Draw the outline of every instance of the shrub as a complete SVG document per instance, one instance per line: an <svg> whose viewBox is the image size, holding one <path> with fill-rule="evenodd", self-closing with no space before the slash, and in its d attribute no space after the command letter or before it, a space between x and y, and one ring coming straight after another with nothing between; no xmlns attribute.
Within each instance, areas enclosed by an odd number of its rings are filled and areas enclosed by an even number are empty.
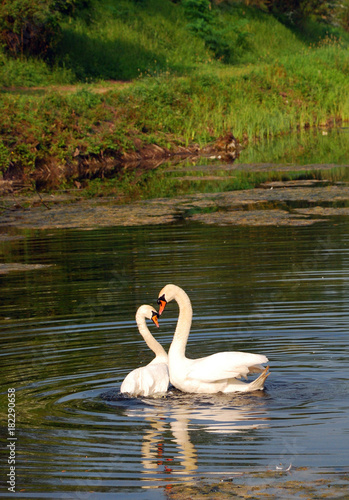
<svg viewBox="0 0 349 500"><path fill-rule="evenodd" d="M348 8L348 0L245 0L246 5L254 5L264 10L267 10L279 16L280 15L292 22L297 23L307 18L314 17L321 21L335 25L342 19L345 25L345 16L347 16Z"/></svg>
<svg viewBox="0 0 349 500"><path fill-rule="evenodd" d="M86 9L91 7L91 0L55 0L54 5L54 10L56 10L62 13L67 15L74 16L79 10Z"/></svg>
<svg viewBox="0 0 349 500"><path fill-rule="evenodd" d="M60 32L59 23L59 13L54 8L53 0L46 1L38 0L3 0L0 6L0 39L2 43L11 55L15 56L22 55L32 55L46 58L50 56L55 45L59 38Z"/></svg>
<svg viewBox="0 0 349 500"><path fill-rule="evenodd" d="M230 63L234 61L234 57L239 48L244 45L248 46L246 42L249 33L243 29L245 25L244 20L228 26L218 18L218 9L213 9L209 0L182 0L182 5L184 8L185 14L189 21L188 27L191 31L199 36L204 40L205 44L214 54L216 58L226 63Z"/></svg>

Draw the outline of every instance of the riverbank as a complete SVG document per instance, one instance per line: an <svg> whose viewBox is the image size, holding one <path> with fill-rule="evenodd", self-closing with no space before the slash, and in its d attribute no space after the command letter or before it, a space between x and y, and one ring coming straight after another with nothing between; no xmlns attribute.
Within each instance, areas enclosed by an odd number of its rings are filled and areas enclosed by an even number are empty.
<svg viewBox="0 0 349 500"><path fill-rule="evenodd" d="M83 71L85 76L67 73L68 61L53 67L31 60L10 60L3 57L0 72L1 98L0 111L0 179L42 191L72 188L81 185L89 187L95 180L116 179L115 188L121 195L129 176L131 162L133 171L142 172L145 161L161 162L169 158L196 154L226 158L229 162L238 155L241 148L299 131L320 129L326 131L335 126L342 126L349 121L348 33L318 21L300 26L289 24L259 9L232 3L214 6L217 26L234 26L235 31L229 29L232 59L224 60L216 56L203 40L189 29L182 7L171 2L162 3L154 0L138 10L128 2L128 22L118 12L111 20L107 10L95 15L94 23L78 22L64 26L65 54L74 62L69 70ZM135 46L128 47L129 61L123 61L123 79L117 79L117 73L107 74L106 69L121 67L114 58L115 48L121 46L120 32L134 36ZM102 27L100 19L109 20ZM85 50L77 51L82 42ZM161 23L157 14L161 10Z"/></svg>
<svg viewBox="0 0 349 500"><path fill-rule="evenodd" d="M288 134L293 131L315 128L329 130L335 125L344 124L349 118L349 84L340 65L337 75L330 73L324 75L328 60L335 61L341 50L332 46L319 50L327 53L325 60L316 59L316 73L323 75L322 83L317 85L310 79L282 66L250 67L239 73L236 69L182 78L152 78L135 82L125 87L117 87L104 93L99 93L83 88L74 92L47 92L40 94L3 93L1 126L3 131L0 153L2 180L44 191L71 187L81 184L87 186L96 179L116 179L121 185L129 173L147 168L146 163L158 164L168 159L193 156L214 157L230 162L239 155L240 150L261 141ZM308 67L312 53L303 53L301 67ZM329 80L336 90L334 95L326 90ZM315 89L309 96L309 88ZM281 68L281 75L275 78Z"/></svg>

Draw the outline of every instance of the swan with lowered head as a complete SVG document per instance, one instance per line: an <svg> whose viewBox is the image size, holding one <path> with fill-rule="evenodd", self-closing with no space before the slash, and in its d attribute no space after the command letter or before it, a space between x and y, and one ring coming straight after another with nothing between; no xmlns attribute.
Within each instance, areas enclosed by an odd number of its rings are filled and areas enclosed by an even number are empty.
<svg viewBox="0 0 349 500"><path fill-rule="evenodd" d="M139 331L150 349L154 352L155 357L148 365L136 369L128 374L121 385L120 392L128 394L135 397L140 396L149 396L160 395L166 393L169 385L168 357L166 352L159 342L153 337L146 324L145 318L152 320L157 327L159 327L158 320L158 314L150 305L141 305L136 312L136 320Z"/></svg>
<svg viewBox="0 0 349 500"><path fill-rule="evenodd" d="M171 346L168 353L170 381L175 387L184 392L195 393L211 393L250 392L263 389L265 381L269 374L268 367L263 367L261 363L267 363L269 359L265 355L240 352L221 352L205 357L197 359L190 359L185 356L185 350L192 322L192 307L188 295L179 287L170 283L161 290L158 297L159 313L161 315L167 303L174 299L179 305L179 317ZM247 378L248 374L262 372L258 378L249 383L243 382L240 378Z"/></svg>

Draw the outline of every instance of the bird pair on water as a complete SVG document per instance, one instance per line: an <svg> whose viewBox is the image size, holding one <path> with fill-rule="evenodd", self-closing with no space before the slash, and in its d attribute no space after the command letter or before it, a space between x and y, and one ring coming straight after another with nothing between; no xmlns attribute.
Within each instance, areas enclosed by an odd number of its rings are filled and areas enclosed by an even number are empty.
<svg viewBox="0 0 349 500"><path fill-rule="evenodd" d="M180 391L192 393L212 393L251 392L257 390L263 390L265 381L269 374L268 368L262 365L269 362L265 355L240 352L220 352L206 357L195 359L190 359L185 356L185 350L192 322L192 307L188 295L178 286L171 284L164 287L159 294L158 302L159 306L159 314L151 306L143 305L137 310L136 319L139 331L150 349L155 353L155 358L145 367L138 368L127 375L121 386L121 392L130 394L132 396L154 396L166 393L170 383ZM173 300L177 301L179 308L179 316L173 339L168 354L161 345L152 335L146 325L145 319L151 319L158 326L158 315L161 315L167 303ZM240 379L254 373L260 373L258 378L248 384Z"/></svg>

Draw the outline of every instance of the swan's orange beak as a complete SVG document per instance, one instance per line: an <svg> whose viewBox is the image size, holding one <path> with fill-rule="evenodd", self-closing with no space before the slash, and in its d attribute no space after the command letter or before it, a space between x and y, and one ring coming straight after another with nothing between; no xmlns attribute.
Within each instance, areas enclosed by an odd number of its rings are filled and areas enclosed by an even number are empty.
<svg viewBox="0 0 349 500"><path fill-rule="evenodd" d="M158 320L159 314L157 312L153 311L152 316L151 318L155 325L159 328L159 324Z"/></svg>
<svg viewBox="0 0 349 500"><path fill-rule="evenodd" d="M157 302L159 305L159 315L161 315L164 310L167 303L167 302L164 295L162 295L162 296L158 298Z"/></svg>

